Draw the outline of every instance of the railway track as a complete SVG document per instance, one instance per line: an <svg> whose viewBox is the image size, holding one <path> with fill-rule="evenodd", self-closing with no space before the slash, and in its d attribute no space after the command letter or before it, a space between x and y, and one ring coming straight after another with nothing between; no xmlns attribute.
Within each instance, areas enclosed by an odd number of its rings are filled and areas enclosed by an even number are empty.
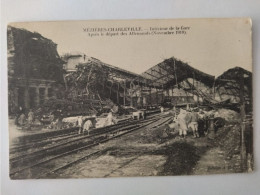
<svg viewBox="0 0 260 195"><path fill-rule="evenodd" d="M49 178L55 177L55 175L60 173L63 170L81 162L90 158L96 158L106 153L106 152L111 149L104 148L106 149L94 149L91 151L87 151L89 152L85 154L81 154L70 159L69 162L65 163L62 165L54 168L46 173L42 174L37 177L38 178L44 177ZM165 117L154 120L156 121L150 122L140 127L135 128L116 136L112 138L113 139L121 136L132 132L138 129L147 127L155 122L159 121ZM168 121L172 119L170 118L169 117L164 120L156 124L156 126L152 126L151 128L156 127L158 127L164 124ZM108 139L109 140L103 140L101 143L111 140L112 139Z"/></svg>
<svg viewBox="0 0 260 195"><path fill-rule="evenodd" d="M72 128L71 133L59 135L60 136L49 137L45 139L39 140L33 140L28 144L22 144L18 146L12 147L10 150L10 154L11 154L22 151L26 151L27 149L31 149L36 147L36 148L41 146L45 146L47 145L55 142L55 143L72 138L82 137L82 135L79 135L78 132L78 128ZM117 128L121 126L122 126L121 122L120 124L113 125L106 127L106 129L110 129ZM97 128L99 129L95 129L95 131L99 132L103 130L105 130L105 128ZM90 134L93 134L93 130L92 130Z"/></svg>
<svg viewBox="0 0 260 195"><path fill-rule="evenodd" d="M133 120L131 123L115 126L111 128L107 128L104 132L100 131L100 134L96 133L88 136L75 136L75 139L68 138L68 141L57 144L52 145L46 148L42 148L30 153L19 155L10 159L10 176L15 179L16 178L22 178L26 177L26 175L33 179L35 174L36 175L42 165L48 164L51 162L55 162L61 158L65 158L69 155L70 156L76 155L82 151L88 153L80 156L74 163L73 161L62 166L54 169L51 171L52 173L64 168L65 167L70 166L77 162L85 159L92 155L102 154L102 151L95 151L91 152L87 150L91 148L100 144L124 135L131 132L142 128L152 124L161 119L166 118L169 120L169 117L165 116L161 117L156 116L149 119L143 120L137 123ZM70 158L64 161L72 161L69 159L74 159L74 157L68 157ZM32 169L36 169L36 172L32 173ZM47 173L50 169L47 168Z"/></svg>
<svg viewBox="0 0 260 195"><path fill-rule="evenodd" d="M52 132L46 132L37 134L22 136L24 137L19 138L19 143L13 144L11 147L11 151L15 151L20 149L18 148L24 149L25 146L31 146L40 142L48 141L62 138L68 136L74 135L77 134L78 130L78 127L71 127L71 128L56 130L50 131ZM123 124L121 123L129 121L129 119L127 120L121 121L117 124L114 126L118 125Z"/></svg>
<svg viewBox="0 0 260 195"><path fill-rule="evenodd" d="M82 136L82 134L78 135L78 128L72 133L60 135L59 137L56 136L53 138L44 139L40 141L32 141L32 143L27 144L14 147L10 149L10 159L11 161L18 158L17 154L21 156L22 155L26 154L27 156L29 152L29 154L37 151L39 147L44 147L44 151L50 148L50 146L66 143L67 139L78 141L76 140L80 140L85 137L90 137L108 132L113 131L119 128L131 126L131 125L136 124L136 121L132 120L128 120L127 122L123 123L122 122L117 124L105 127L94 129L90 131L90 136ZM146 121L153 120L153 117L149 119L146 119ZM142 122L143 120L139 121Z"/></svg>
<svg viewBox="0 0 260 195"><path fill-rule="evenodd" d="M17 144L13 144L10 148L10 152L11 156L14 153L27 150L27 149L36 148L39 146L42 146L47 144L50 143L66 139L78 136L78 127L73 127L68 129L60 130L56 130L52 132L42 133L34 135L23 136ZM101 133L104 129L111 128L119 128L124 125L127 124L136 122L132 119L128 119L126 120L122 120L117 123L117 124L106 127L99 128L91 130L90 134L92 134L101 131ZM147 117L147 119L150 119L154 117L160 115L156 113ZM35 140L34 136L35 137L37 138Z"/></svg>

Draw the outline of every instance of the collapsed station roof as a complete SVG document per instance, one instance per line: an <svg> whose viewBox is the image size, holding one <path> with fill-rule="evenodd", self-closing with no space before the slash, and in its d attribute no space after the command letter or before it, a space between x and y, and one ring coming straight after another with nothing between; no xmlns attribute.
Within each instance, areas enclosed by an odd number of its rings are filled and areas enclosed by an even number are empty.
<svg viewBox="0 0 260 195"><path fill-rule="evenodd" d="M167 59L160 63L154 66L143 73L142 72L141 76L149 80L149 84L151 87L151 85L157 88L162 88L166 89L178 84L186 79L191 78L193 78L201 82L210 87L212 87L213 86L215 77L211 75L207 74L192 67L186 63L173 57L168 59Z"/></svg>
<svg viewBox="0 0 260 195"><path fill-rule="evenodd" d="M241 78L242 77L246 86L248 86L252 85L252 73L240 67L235 67L226 71L216 79L216 84L218 84L220 86L226 84L228 82L240 82Z"/></svg>
<svg viewBox="0 0 260 195"><path fill-rule="evenodd" d="M140 75L127 70L125 70L121 68L105 63L101 61L100 60L93 57L90 57L86 63L81 63L85 65L89 65L93 64L100 67L101 68L107 71L108 71L111 76L116 78L121 76L123 78L128 82L133 82L137 84L138 82L140 85L144 85L152 81L148 80L150 79L144 78L144 77Z"/></svg>
<svg viewBox="0 0 260 195"><path fill-rule="evenodd" d="M235 67L226 71L221 75L217 78L215 82L216 90L221 90L219 91L222 95L222 93L229 95L238 96L239 98L240 94L240 88L241 82L243 82L245 93L244 91L244 96L247 97L253 96L252 95L252 73L240 67Z"/></svg>

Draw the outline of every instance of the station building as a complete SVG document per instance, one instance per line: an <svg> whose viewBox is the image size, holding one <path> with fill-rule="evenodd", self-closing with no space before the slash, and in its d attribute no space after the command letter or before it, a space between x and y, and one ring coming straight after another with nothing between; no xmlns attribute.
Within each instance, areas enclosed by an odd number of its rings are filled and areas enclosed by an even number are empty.
<svg viewBox="0 0 260 195"><path fill-rule="evenodd" d="M57 51L57 44L50 40L35 32L31 32L24 29L21 29L8 26L7 36L8 42L8 88L9 110L9 114L14 113L17 108L21 107L26 110L36 107L44 103L47 99L52 98L61 97L59 87L62 87L63 83L63 65L64 63L61 59Z"/></svg>

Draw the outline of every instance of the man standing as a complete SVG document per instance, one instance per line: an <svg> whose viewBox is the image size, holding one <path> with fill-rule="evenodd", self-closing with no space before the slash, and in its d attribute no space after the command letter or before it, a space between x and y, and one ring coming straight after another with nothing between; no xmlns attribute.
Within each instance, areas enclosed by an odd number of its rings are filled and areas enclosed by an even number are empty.
<svg viewBox="0 0 260 195"><path fill-rule="evenodd" d="M108 126L116 124L115 120L113 116L112 112L109 112L109 113L106 119L106 126Z"/></svg>
<svg viewBox="0 0 260 195"><path fill-rule="evenodd" d="M19 118L18 120L18 124L22 126L25 125L26 121L26 117L24 113L22 113Z"/></svg>
<svg viewBox="0 0 260 195"><path fill-rule="evenodd" d="M19 125L19 119L23 112L23 110L21 106L19 106L19 108L17 110L15 120L15 125Z"/></svg>
<svg viewBox="0 0 260 195"><path fill-rule="evenodd" d="M77 120L79 129L78 134L81 134L83 127L83 117L82 116L78 116L78 122Z"/></svg>
<svg viewBox="0 0 260 195"><path fill-rule="evenodd" d="M93 126L92 121L90 119L86 121L83 126L83 133L84 135L85 131L87 131L89 136L90 130Z"/></svg>
<svg viewBox="0 0 260 195"><path fill-rule="evenodd" d="M194 138L199 137L198 128L198 121L199 117L198 113L197 113L193 110L192 109L191 116L191 121L189 126L192 128Z"/></svg>
<svg viewBox="0 0 260 195"><path fill-rule="evenodd" d="M180 112L180 113L177 118L178 125L179 127L179 135L180 137L184 137L185 138L187 134L187 124L185 118L187 113L186 112L186 111L181 109Z"/></svg>
<svg viewBox="0 0 260 195"><path fill-rule="evenodd" d="M34 113L31 108L28 114L28 124L31 125L33 124L34 118Z"/></svg>
<svg viewBox="0 0 260 195"><path fill-rule="evenodd" d="M164 107L162 105L160 108L161 113L164 113Z"/></svg>

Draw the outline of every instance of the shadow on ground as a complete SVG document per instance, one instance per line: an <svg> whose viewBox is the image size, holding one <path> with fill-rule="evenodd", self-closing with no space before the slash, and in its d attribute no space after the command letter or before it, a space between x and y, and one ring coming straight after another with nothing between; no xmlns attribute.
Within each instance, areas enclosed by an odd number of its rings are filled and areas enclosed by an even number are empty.
<svg viewBox="0 0 260 195"><path fill-rule="evenodd" d="M121 148L110 148L109 155L120 157L138 156L147 155L161 155L165 156L167 160L166 161L162 170L157 174L158 176L181 175L187 175L192 174L192 171L196 164L200 158L200 157L207 149L207 147L199 147L199 148L192 145L184 140L182 140L169 145L156 149L157 150L146 148L142 149L137 152L135 148L129 148L125 149Z"/></svg>

